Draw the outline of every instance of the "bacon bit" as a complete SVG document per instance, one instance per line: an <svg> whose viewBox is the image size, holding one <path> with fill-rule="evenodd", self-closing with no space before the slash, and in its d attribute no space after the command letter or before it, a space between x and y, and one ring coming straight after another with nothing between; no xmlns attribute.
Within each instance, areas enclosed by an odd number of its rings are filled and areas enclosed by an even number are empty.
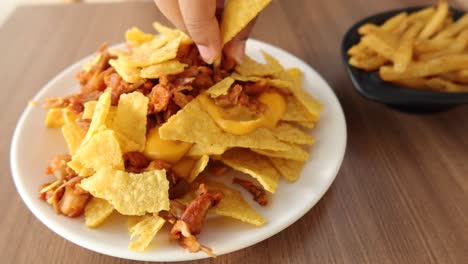
<svg viewBox="0 0 468 264"><path fill-rule="evenodd" d="M74 112L79 114L80 113L84 111L84 106L83 104L78 102L73 102L75 103L71 103L68 107L70 110Z"/></svg>
<svg viewBox="0 0 468 264"><path fill-rule="evenodd" d="M109 75L109 77L105 80L106 85L112 89L111 94L111 104L115 106L117 105L121 95L125 93L131 92L134 88L135 87L131 86L126 82L116 73L113 73Z"/></svg>
<svg viewBox="0 0 468 264"><path fill-rule="evenodd" d="M212 78L213 72L211 69L205 66L200 66L197 68L198 74L194 76L195 80L193 81L193 85L196 89L200 89L204 90L210 88L214 83Z"/></svg>
<svg viewBox="0 0 468 264"><path fill-rule="evenodd" d="M200 184L199 188L196 192L197 197L188 205L181 218L188 226L192 234L196 235L201 232L202 225L207 213L209 209L217 205L220 200L224 198L224 194L220 191L216 190L208 190L204 184Z"/></svg>
<svg viewBox="0 0 468 264"><path fill-rule="evenodd" d="M193 253L202 250L212 257L216 257L210 248L200 244L194 236L200 233L203 221L204 220L209 209L218 204L220 200L224 198L224 194L220 191L209 191L204 184L200 184L199 188L196 192L197 196L187 207L180 218L175 224L171 230L170 235L170 239L177 240L182 247L186 248Z"/></svg>
<svg viewBox="0 0 468 264"><path fill-rule="evenodd" d="M230 73L226 70L219 68L214 68L213 75L213 79L214 83L216 83L222 80L230 75Z"/></svg>
<svg viewBox="0 0 468 264"><path fill-rule="evenodd" d="M93 101L98 100L98 99L102 93L102 91L91 91L89 92L83 92L72 95L65 98L64 98L67 102L69 109L73 111L78 114L82 112L84 108L83 104L89 101Z"/></svg>
<svg viewBox="0 0 468 264"><path fill-rule="evenodd" d="M183 214L187 207L181 202L177 200L171 200L170 203L170 210L171 214L178 218L179 219L181 218Z"/></svg>
<svg viewBox="0 0 468 264"><path fill-rule="evenodd" d="M141 152L128 152L123 155L123 157L126 171L134 173L139 173L143 172L146 167L150 164L150 160L146 158L146 156Z"/></svg>
<svg viewBox="0 0 468 264"><path fill-rule="evenodd" d="M244 84L244 88L247 95L259 95L264 92L269 88L269 86L266 80L261 80L257 82L248 82Z"/></svg>
<svg viewBox="0 0 468 264"><path fill-rule="evenodd" d="M262 206L266 206L268 202L266 198L266 193L264 189L256 185L252 182L247 180L245 180L238 178L233 178L233 183L241 186L254 196L253 197L254 201L255 201Z"/></svg>
<svg viewBox="0 0 468 264"><path fill-rule="evenodd" d="M104 80L106 75L104 72L110 67L109 63L108 63L110 59L115 58L108 52L106 42L100 46L98 53L102 54L101 56L96 64L92 66L92 68L88 71L83 70L76 74L76 78L79 80L82 92L87 93L93 91L103 91L106 87Z"/></svg>
<svg viewBox="0 0 468 264"><path fill-rule="evenodd" d="M48 167L46 168L45 173L48 175L53 175L59 180L65 180L65 181L69 180L73 178L78 175L66 164L71 160L71 155L67 154L61 154L63 155L58 155L53 158L50 163Z"/></svg>
<svg viewBox="0 0 468 264"><path fill-rule="evenodd" d="M75 184L66 186L63 196L58 204L58 206L60 213L71 218L77 217L81 215L84 211L85 206L90 196L90 194L85 191L81 188Z"/></svg>
<svg viewBox="0 0 468 264"><path fill-rule="evenodd" d="M55 97L51 98L46 98L45 101L44 107L48 109L53 108L62 108L66 107L69 103L70 102L66 99L61 97Z"/></svg>
<svg viewBox="0 0 468 264"><path fill-rule="evenodd" d="M151 91L154 86L154 83L148 80L145 83L137 88L136 91L140 92L147 96Z"/></svg>
<svg viewBox="0 0 468 264"><path fill-rule="evenodd" d="M237 105L239 102L239 98L242 92L243 88L241 85L237 84L235 86L230 89L229 90L228 94L219 96L214 99L215 104L222 107L229 107Z"/></svg>
<svg viewBox="0 0 468 264"><path fill-rule="evenodd" d="M218 177L223 175L230 170L230 168L220 161L214 160L209 162L209 169L212 175L217 176L219 176Z"/></svg>
<svg viewBox="0 0 468 264"><path fill-rule="evenodd" d="M149 95L149 113L157 113L167 109L167 107L172 96L172 94L167 85L164 84L160 82L160 83L153 87L152 91Z"/></svg>
<svg viewBox="0 0 468 264"><path fill-rule="evenodd" d="M81 215L88 199L90 195L76 184L81 181L83 177L77 176L63 183L59 186L51 189L44 193L40 194L39 198L46 201L53 206L57 214L62 214L69 217L75 217ZM44 189L47 187L43 185Z"/></svg>
<svg viewBox="0 0 468 264"><path fill-rule="evenodd" d="M52 196L57 186L58 186L63 182L59 180L56 180L58 181L43 183L40 187L39 195L39 199L45 201Z"/></svg>
<svg viewBox="0 0 468 264"><path fill-rule="evenodd" d="M199 243L194 235L192 235L188 226L184 221L178 220L175 224L171 230L170 235L170 239L177 240L182 247L188 249L189 252L194 253L198 252L201 250L210 256L216 258L217 256L212 252L211 248L205 246Z"/></svg>
<svg viewBox="0 0 468 264"><path fill-rule="evenodd" d="M179 198L183 196L190 191L191 187L190 183L184 178L180 177L177 177L177 180L171 186L170 184L169 193L169 198L171 199L175 199Z"/></svg>
<svg viewBox="0 0 468 264"><path fill-rule="evenodd" d="M186 95L181 92L176 91L178 92L174 92L173 97L173 102L178 106L181 108L185 107L185 105L189 103L193 98L194 97L190 95Z"/></svg>
<svg viewBox="0 0 468 264"><path fill-rule="evenodd" d="M150 162L147 169L150 170L157 170L166 169L166 170L170 168L171 166L170 164L164 161L160 160L154 160Z"/></svg>
<svg viewBox="0 0 468 264"><path fill-rule="evenodd" d="M163 112L162 115L163 113L162 119L163 119L161 123L164 122L166 122L171 116L175 114L181 109L174 101L175 100L171 100L168 105L166 111Z"/></svg>
<svg viewBox="0 0 468 264"><path fill-rule="evenodd" d="M75 120L76 125L77 125L81 128L86 131L88 130L91 122L91 119L85 119L79 118Z"/></svg>
<svg viewBox="0 0 468 264"><path fill-rule="evenodd" d="M170 210L168 211L160 211L157 215L161 217L172 224L175 224L177 220L179 220L186 208L184 204L177 200L170 200Z"/></svg>

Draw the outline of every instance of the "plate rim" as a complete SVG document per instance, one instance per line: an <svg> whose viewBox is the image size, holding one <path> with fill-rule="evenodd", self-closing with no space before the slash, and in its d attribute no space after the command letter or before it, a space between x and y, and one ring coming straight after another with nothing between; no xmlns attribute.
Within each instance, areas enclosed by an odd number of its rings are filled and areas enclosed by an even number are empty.
<svg viewBox="0 0 468 264"><path fill-rule="evenodd" d="M86 244L83 240L70 233L67 229L60 226L55 226L40 212L41 210L30 203L24 186L19 183L20 179L18 165L16 159L18 152L17 148L19 140L21 127L23 126L29 113L35 109L28 104L23 111L15 127L10 146L10 165L11 175L18 193L27 207L37 219L49 229L64 239L71 242L76 245L101 254L124 259L143 261L168 261L166 262L194 260L208 258L207 254L187 254L181 255L176 258L162 258L156 259L152 258L148 258L146 254L141 254L136 256L125 256L125 253L120 254L114 250L106 250L100 247L96 248ZM307 201L302 209L297 212L292 218L277 225L269 231L267 235L263 236L259 239L253 239L247 243L228 251L217 254L220 256L240 250L261 242L277 234L292 225L300 219L318 203L329 189L335 180L341 168L345 155L347 147L347 127L346 120L342 106L335 92L324 78L315 69L293 54L283 49L255 39L249 38L248 43L254 43L269 49L280 51L295 59L315 73L320 80L324 83L331 94L338 111L339 117L344 128L342 131L343 146L337 154L338 161L332 169L331 177L328 178L321 191L315 199ZM71 74L76 65L81 64L92 57L93 53L69 65L57 74L49 81L34 95L33 100L37 100L52 87L65 76ZM120 43L109 47L114 48L124 45Z"/></svg>

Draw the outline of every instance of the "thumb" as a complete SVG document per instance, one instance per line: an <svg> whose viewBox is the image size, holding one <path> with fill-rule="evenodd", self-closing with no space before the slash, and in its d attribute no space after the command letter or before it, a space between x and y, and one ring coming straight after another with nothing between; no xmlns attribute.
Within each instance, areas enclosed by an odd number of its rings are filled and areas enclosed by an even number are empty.
<svg viewBox="0 0 468 264"><path fill-rule="evenodd" d="M245 50L246 42L255 23L255 19L254 19L230 41L224 46L224 52L226 55L228 57L235 60L238 63L240 63L245 55Z"/></svg>

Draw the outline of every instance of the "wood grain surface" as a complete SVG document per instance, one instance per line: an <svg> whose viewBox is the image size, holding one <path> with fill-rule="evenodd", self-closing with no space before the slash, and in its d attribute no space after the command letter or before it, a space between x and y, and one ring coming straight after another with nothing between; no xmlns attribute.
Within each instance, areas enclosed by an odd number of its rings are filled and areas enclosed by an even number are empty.
<svg viewBox="0 0 468 264"><path fill-rule="evenodd" d="M400 113L364 99L356 93L344 70L340 55L340 43L344 33L357 20L377 12L412 5L429 4L435 1L401 0L370 1L366 0L289 1L273 1L259 19L253 33L253 37L278 46L298 56L320 72L334 89L342 104L346 115L349 135L346 157L335 182L319 203L302 218L279 234L248 248L210 260L195 261L195 263L468 263L468 106L461 106L445 113L423 116ZM10 174L9 157L11 137L17 121L28 100L53 77L69 65L94 51L105 40L111 44L121 42L124 30L134 25L149 31L154 20L167 22L151 3L129 3L125 4L85 4L19 7L0 29L0 74L2 82L0 101L0 167L3 172L0 178L0 263L131 263L131 261L109 257L79 247L61 238L38 221L25 206L16 191ZM467 0L452 1L452 5L468 9ZM41 171L30 177L43 177Z"/></svg>

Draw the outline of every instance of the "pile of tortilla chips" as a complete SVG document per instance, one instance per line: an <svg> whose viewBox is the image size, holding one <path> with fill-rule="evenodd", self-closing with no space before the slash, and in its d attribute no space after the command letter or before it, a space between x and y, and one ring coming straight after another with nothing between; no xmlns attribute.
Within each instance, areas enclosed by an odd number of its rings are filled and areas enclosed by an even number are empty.
<svg viewBox="0 0 468 264"><path fill-rule="evenodd" d="M266 221L234 187L217 182L205 169L211 160L220 161L229 167L245 174L271 194L275 193L281 176L292 183L300 176L302 167L309 157L308 147L316 141L304 128L312 128L319 119L322 105L302 89L302 72L296 68L285 69L275 58L263 52L266 63L260 63L248 57L232 71L230 75L203 93L213 98L227 94L235 83L265 82L285 100L285 110L274 127L259 127L249 133L238 135L225 132L205 110L199 96L195 98L158 128L160 138L167 141L191 143L191 147L180 160L172 164L171 170L182 176L195 187L202 183L209 189L222 191L225 197L210 211L214 214L234 218L260 227ZM111 106L111 92L108 88L97 100L85 103L81 118L92 120L87 131L76 124L77 114L67 108L54 108L49 110L46 120L47 127L61 128L72 159L68 164L81 178L80 187L93 195L85 209L85 224L91 228L97 227L114 212L130 217L128 226L131 236L130 249L140 251L145 250L166 221L156 213L170 208L169 185L165 169L154 169L151 163L142 173L132 173L125 170L123 154L130 152L143 152L150 136L147 131L148 97L137 91L120 95L117 106ZM159 35L145 33L134 27L126 32L126 40L133 48L128 51L111 51L118 56L108 62L126 82L133 83L146 79L155 79L183 72L187 65L178 61L176 57L179 46L192 44L190 38L182 32L154 23ZM229 41L271 1L245 1L228 1L222 26L224 44ZM191 191L178 200L187 204L193 199L195 193ZM94 59L83 68L91 67L98 59ZM250 12L238 12L239 8ZM242 3L250 8L242 7Z"/></svg>

